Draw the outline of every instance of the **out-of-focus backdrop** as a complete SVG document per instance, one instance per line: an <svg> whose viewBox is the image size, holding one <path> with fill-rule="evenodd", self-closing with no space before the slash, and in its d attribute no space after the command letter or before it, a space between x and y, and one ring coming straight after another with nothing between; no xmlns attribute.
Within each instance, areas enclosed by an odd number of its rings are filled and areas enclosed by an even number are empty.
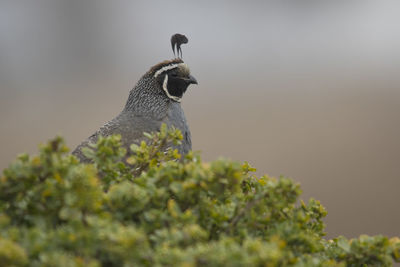
<svg viewBox="0 0 400 267"><path fill-rule="evenodd" d="M184 59L199 82L199 86L191 86L183 99L183 106L192 131L193 149L202 151L205 160L213 160L221 156L241 161L247 160L258 169L258 174L266 173L272 176L286 175L301 183L304 199L318 198L329 212L326 219L328 238L342 234L352 238L361 234L383 234L391 236L400 234L400 32L400 3L395 1L206 1L48 0L26 1L2 0L0 6L0 168L4 168L21 152L36 153L38 144L61 133L72 148L121 111L130 90L141 76L154 64L173 57L169 41L172 34L179 32L188 35L189 43L182 46Z"/></svg>

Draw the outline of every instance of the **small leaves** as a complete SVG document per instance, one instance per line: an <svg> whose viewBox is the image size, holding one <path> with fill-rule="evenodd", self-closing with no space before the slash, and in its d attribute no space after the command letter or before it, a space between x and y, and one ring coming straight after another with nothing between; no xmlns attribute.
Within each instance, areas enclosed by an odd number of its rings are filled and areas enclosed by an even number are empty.
<svg viewBox="0 0 400 267"><path fill-rule="evenodd" d="M164 124L158 133L145 133L146 141L131 145L129 151L121 148L121 136L102 137L82 152L93 160L93 164L82 164L74 157L70 155L62 139L58 137L41 147L38 156L20 155L0 177L0 265L11 266L224 266L391 266L393 260L400 261L400 238L361 236L357 239L349 240L343 237L328 241L323 238L325 226L322 220L328 214L318 200L310 199L307 203L299 199L301 193L300 186L288 178L258 177L252 174L255 170L248 162L241 164L229 160L221 159L205 164L197 153L190 152L182 159L175 147L183 138L179 130L167 128Z"/></svg>
<svg viewBox="0 0 400 267"><path fill-rule="evenodd" d="M26 266L28 259L25 251L22 247L10 240L6 239L4 239L0 237L0 261L2 266Z"/></svg>
<svg viewBox="0 0 400 267"><path fill-rule="evenodd" d="M397 262L398 260L395 255L400 245L399 240L395 238L390 240L386 237L382 236L377 236L373 237L365 235L361 235L359 238L348 240L345 237L341 236L333 240L327 250L327 254L339 261L343 261L352 266L391 266L394 258Z"/></svg>
<svg viewBox="0 0 400 267"><path fill-rule="evenodd" d="M166 162L172 160L177 160L181 158L181 156L178 151L174 146L179 145L183 137L180 131L174 128L168 129L166 124L162 124L160 132L147 133L143 133L147 140L146 142L142 141L139 145L133 144L129 147L133 155L127 158L127 163L131 165L134 170L133 175L138 177L142 172L147 171L149 167L157 166L162 162Z"/></svg>
<svg viewBox="0 0 400 267"><path fill-rule="evenodd" d="M243 172L246 174L252 172L256 172L256 168L252 167L246 160L242 165Z"/></svg>

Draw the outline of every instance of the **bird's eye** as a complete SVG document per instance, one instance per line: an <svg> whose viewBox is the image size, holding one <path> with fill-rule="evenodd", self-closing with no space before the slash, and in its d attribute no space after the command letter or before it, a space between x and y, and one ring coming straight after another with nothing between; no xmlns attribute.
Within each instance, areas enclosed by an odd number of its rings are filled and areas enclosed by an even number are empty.
<svg viewBox="0 0 400 267"><path fill-rule="evenodd" d="M178 76L177 73L171 73L172 78L173 77L177 77Z"/></svg>

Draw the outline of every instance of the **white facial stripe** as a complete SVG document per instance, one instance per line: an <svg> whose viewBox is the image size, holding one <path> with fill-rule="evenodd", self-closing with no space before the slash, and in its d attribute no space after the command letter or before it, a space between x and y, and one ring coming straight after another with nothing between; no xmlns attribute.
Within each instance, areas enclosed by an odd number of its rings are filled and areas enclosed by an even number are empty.
<svg viewBox="0 0 400 267"><path fill-rule="evenodd" d="M163 83L163 89L169 98L177 102L181 102L181 98L174 96L170 95L167 88L168 79L168 75L165 75L165 77Z"/></svg>
<svg viewBox="0 0 400 267"><path fill-rule="evenodd" d="M155 78L162 73L169 70L176 68L180 65L185 64L183 63L177 63L179 64L174 64L165 66L157 71L155 72L154 77Z"/></svg>

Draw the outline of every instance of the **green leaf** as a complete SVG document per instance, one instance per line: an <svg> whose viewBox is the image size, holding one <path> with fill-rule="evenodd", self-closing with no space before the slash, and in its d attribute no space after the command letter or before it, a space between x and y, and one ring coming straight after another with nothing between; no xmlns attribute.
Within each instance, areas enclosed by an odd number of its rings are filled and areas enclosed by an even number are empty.
<svg viewBox="0 0 400 267"><path fill-rule="evenodd" d="M199 153L190 152L179 161L180 156L176 146L182 135L179 130L162 125L160 133L146 133L148 140L130 146L131 153L127 156L126 149L121 147L121 136L100 137L97 142L84 149L83 153L92 160L93 164L82 164L74 157L69 155L62 139L58 137L41 146L37 156L20 155L3 173L0 179L0 266L209 266L391 266L393 260L400 261L400 239L396 237L389 239L384 236L362 236L349 240L342 236L328 241L324 239L325 227L323 220L327 213L319 201L311 198L307 203L300 199L301 191L299 184L285 177L275 178L265 175L261 177L251 174L255 169L248 162L240 163L224 159L203 163Z"/></svg>

